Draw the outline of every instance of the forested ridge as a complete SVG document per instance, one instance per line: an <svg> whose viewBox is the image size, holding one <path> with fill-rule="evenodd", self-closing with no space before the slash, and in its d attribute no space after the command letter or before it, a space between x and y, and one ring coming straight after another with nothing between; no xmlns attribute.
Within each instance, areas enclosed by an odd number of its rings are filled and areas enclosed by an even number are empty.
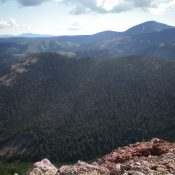
<svg viewBox="0 0 175 175"><path fill-rule="evenodd" d="M7 86L1 82L0 89L0 153L2 158L28 160L38 160L46 157L53 161L60 162L71 162L79 159L88 160L107 153L116 148L140 140L146 140L155 137L171 140L175 140L175 83L174 79L175 75L175 62L141 56L133 56L111 59L80 59L65 57L57 54L46 53L42 54L35 54L32 58L37 56L37 61L28 64L27 60L23 65L23 72L18 72L13 76L11 65L16 63L10 61L2 63L7 65L0 75L9 75L5 78L12 76L12 80L11 84Z"/></svg>
<svg viewBox="0 0 175 175"><path fill-rule="evenodd" d="M82 58L86 57L103 59L110 58L114 58L123 56L134 55L142 55L161 58L164 59L175 59L175 52L174 54L175 47L175 27L171 26L161 23L154 21L148 21L141 24L132 27L125 31L121 32L109 31L105 31L90 35L80 35L66 36L44 37L36 37L36 34L33 38L23 37L10 37L0 38L0 54L22 55L34 53L38 53L53 52L57 53L71 57Z"/></svg>

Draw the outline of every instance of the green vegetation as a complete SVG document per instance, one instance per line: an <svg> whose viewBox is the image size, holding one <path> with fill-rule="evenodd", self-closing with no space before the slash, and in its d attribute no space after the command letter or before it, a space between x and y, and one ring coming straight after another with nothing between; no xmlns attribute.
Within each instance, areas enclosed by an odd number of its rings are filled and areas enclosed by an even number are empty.
<svg viewBox="0 0 175 175"><path fill-rule="evenodd" d="M16 173L19 175L26 175L27 170L28 171L32 164L28 162L14 162L12 163L0 161L0 174L3 175L14 175Z"/></svg>
<svg viewBox="0 0 175 175"><path fill-rule="evenodd" d="M137 56L113 59L98 60L92 59L77 59L69 58L56 54L45 53L36 56L40 59L34 64L30 65L26 65L26 72L17 75L14 79L12 85L8 87L1 85L0 94L0 147L0 157L14 160L18 159L28 161L35 160L39 160L46 157L52 161L59 162L72 162L80 159L85 160L89 160L107 153L119 146L125 145L141 140L146 140L155 137L171 140L175 140L175 83L174 79L175 75L175 62L162 60L146 57ZM8 74L13 70L8 67L2 72ZM5 148L9 148L7 153Z"/></svg>

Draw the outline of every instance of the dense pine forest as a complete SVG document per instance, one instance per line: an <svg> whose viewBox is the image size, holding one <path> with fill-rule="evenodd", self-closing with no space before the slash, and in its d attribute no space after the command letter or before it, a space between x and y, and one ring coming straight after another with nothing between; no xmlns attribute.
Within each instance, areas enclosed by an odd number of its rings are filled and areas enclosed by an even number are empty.
<svg viewBox="0 0 175 175"><path fill-rule="evenodd" d="M118 147L141 140L146 140L153 137L157 137L169 140L175 140L175 83L174 79L175 75L175 62L170 60L165 60L141 56L132 56L110 59L82 59L72 58L52 53L46 53L42 54L31 54L20 59L2 56L0 60L0 66L4 68L0 70L1 77L0 94L0 153L1 159L32 161L47 157L49 159L56 162L73 162L79 159L85 160L89 160L105 154Z"/></svg>

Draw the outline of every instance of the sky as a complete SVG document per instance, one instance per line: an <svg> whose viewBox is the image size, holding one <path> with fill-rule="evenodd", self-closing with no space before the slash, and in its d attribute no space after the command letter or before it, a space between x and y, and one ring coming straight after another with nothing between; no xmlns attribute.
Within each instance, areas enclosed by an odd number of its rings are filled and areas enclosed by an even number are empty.
<svg viewBox="0 0 175 175"><path fill-rule="evenodd" d="M133 26L143 22L152 20L164 23L175 26L175 0L0 0L0 35L8 34L13 35L17 35L23 33L52 34L50 35L66 35L91 34L107 30L118 31L124 31Z"/></svg>

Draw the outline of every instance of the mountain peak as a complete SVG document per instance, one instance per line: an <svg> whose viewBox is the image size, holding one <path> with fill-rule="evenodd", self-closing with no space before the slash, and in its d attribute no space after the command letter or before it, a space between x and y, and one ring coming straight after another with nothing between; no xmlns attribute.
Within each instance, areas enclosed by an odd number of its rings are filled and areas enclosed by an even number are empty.
<svg viewBox="0 0 175 175"><path fill-rule="evenodd" d="M126 33L130 35L135 35L145 33L150 33L164 30L169 29L174 27L172 26L170 26L159 22L153 21L149 21L142 23L135 26L127 30Z"/></svg>

